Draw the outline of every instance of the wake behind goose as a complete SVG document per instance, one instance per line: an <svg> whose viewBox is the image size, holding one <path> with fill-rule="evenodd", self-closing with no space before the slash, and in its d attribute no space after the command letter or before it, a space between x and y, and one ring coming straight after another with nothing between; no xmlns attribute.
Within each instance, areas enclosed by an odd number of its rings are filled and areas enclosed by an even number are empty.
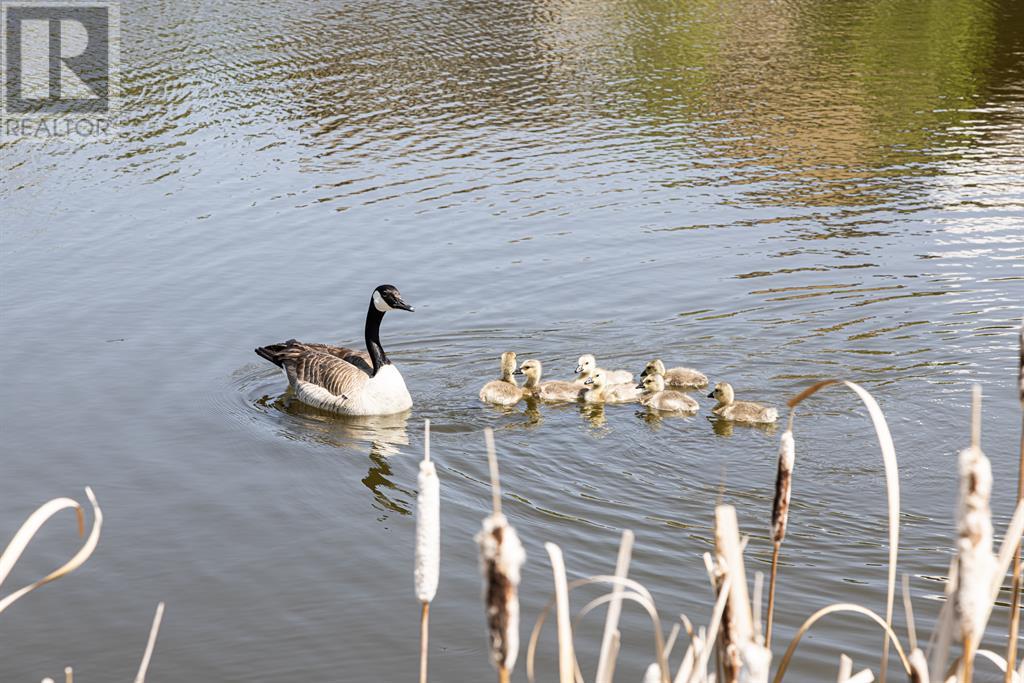
<svg viewBox="0 0 1024 683"><path fill-rule="evenodd" d="M256 353L283 369L296 396L301 402L318 408L345 415L389 415L402 412L412 407L412 400L401 374L386 356L379 337L379 327L385 313L392 310L414 311L402 298L398 289L391 285L380 285L373 292L367 313L364 331L367 351L315 343L305 343L294 339L255 349Z"/></svg>

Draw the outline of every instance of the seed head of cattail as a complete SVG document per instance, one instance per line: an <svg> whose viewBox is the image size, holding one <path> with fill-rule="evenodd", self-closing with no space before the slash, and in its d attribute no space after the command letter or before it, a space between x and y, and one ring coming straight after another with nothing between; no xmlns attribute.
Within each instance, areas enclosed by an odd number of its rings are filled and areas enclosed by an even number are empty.
<svg viewBox="0 0 1024 683"><path fill-rule="evenodd" d="M420 464L418 479L419 491L416 506L416 538L414 580L417 598L422 602L428 603L432 601L436 593L439 579L440 548L440 528L439 507L440 503L439 482L434 464L427 455Z"/></svg>
<svg viewBox="0 0 1024 683"><path fill-rule="evenodd" d="M960 486L957 516L958 530L957 548L958 552L958 575L956 595L956 606L962 635L969 636L978 632L988 615L992 575L995 570L995 558L993 554L993 529L989 504L992 484L991 464L978 446L971 446L960 453L959 460Z"/></svg>
<svg viewBox="0 0 1024 683"><path fill-rule="evenodd" d="M513 670L518 653L519 643L519 612L518 589L520 581L520 569L526 558L524 549L515 531L502 513L495 513L484 519L482 528L475 538L479 548L484 597L489 635L492 664L498 669Z"/></svg>
<svg viewBox="0 0 1024 683"><path fill-rule="evenodd" d="M788 430L781 435L775 491L772 514L773 539L774 543L781 543L785 537L788 521L788 515L790 503L792 475L795 462L795 444L792 431Z"/></svg>

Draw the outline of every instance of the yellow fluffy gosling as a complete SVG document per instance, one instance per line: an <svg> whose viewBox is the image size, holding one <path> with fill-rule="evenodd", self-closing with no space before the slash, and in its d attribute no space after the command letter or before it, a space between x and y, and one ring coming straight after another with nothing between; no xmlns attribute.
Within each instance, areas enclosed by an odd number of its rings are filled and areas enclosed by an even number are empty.
<svg viewBox="0 0 1024 683"><path fill-rule="evenodd" d="M733 388L727 382L719 382L708 396L710 398L715 398L718 402L712 410L714 414L724 419L736 422L759 423L774 423L777 419L778 414L775 408L752 402L742 401L735 401Z"/></svg>
<svg viewBox="0 0 1024 683"><path fill-rule="evenodd" d="M517 358L515 352L506 352L501 355L501 379L487 382L480 391L479 396L482 401L500 405L513 405L523 398L524 390L519 387L514 376L517 362Z"/></svg>
<svg viewBox="0 0 1024 683"><path fill-rule="evenodd" d="M626 403L639 401L642 393L637 387L631 384L624 384L608 385L604 370L598 369L583 383L590 387L582 396L583 401L589 403Z"/></svg>
<svg viewBox="0 0 1024 683"><path fill-rule="evenodd" d="M637 387L643 390L643 394L640 399L640 403L656 411L693 414L698 411L699 405L695 399L682 392L665 389L666 384L663 375L655 373L646 375Z"/></svg>
<svg viewBox="0 0 1024 683"><path fill-rule="evenodd" d="M606 385L633 384L633 374L625 370L605 370L597 366L597 362L595 356L591 354L585 354L579 357L576 371L579 375L576 381L578 383L586 383L586 380L592 378L597 371L601 371L605 376Z"/></svg>
<svg viewBox="0 0 1024 683"><path fill-rule="evenodd" d="M674 387L702 388L708 385L708 379L706 375L695 369L683 367L666 368L662 360L656 359L649 362L641 374L642 378L654 374L659 374L663 376L666 385Z"/></svg>
<svg viewBox="0 0 1024 683"><path fill-rule="evenodd" d="M541 382L543 367L541 361L534 359L529 359L521 364L519 368L515 373L525 375L527 379L523 389L529 394L541 400L548 401L574 402L578 400L581 393L584 389L580 385L573 382L555 381Z"/></svg>

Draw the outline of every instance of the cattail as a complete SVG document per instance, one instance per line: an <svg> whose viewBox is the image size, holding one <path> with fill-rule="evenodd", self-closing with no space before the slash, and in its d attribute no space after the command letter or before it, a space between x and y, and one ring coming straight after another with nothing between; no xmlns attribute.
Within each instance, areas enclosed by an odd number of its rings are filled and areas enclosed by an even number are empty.
<svg viewBox="0 0 1024 683"><path fill-rule="evenodd" d="M783 433L780 442L772 517L773 552L772 556L765 642L770 648L773 620L775 590L779 553L787 530L791 493L792 474L795 463L795 443L792 432L792 412L790 418L790 428Z"/></svg>
<svg viewBox="0 0 1024 683"><path fill-rule="evenodd" d="M982 627L988 616L990 587L996 562L993 552L993 531L989 502L992 484L991 464L979 447L980 435L980 389L975 387L972 445L959 454L960 487L957 512L958 534L957 544L958 556L958 581L955 596L956 612L963 644L961 683L970 683L974 651L977 646L976 637L980 637Z"/></svg>
<svg viewBox="0 0 1024 683"><path fill-rule="evenodd" d="M476 537L480 553L480 564L483 581L485 606L488 626L491 660L499 674L499 683L507 683L517 659L519 643L519 610L518 591L521 567L527 557L516 532L502 513L499 476L492 431L488 428L485 433L491 475L493 514L484 519L482 529Z"/></svg>
<svg viewBox="0 0 1024 683"><path fill-rule="evenodd" d="M1018 546L1014 552L1013 559L1013 571L1011 587L1011 599L1009 633L1007 652L1007 669L1003 683L1013 683L1013 671L1016 665L1017 653L1017 643L1019 630L1022 575L1022 565L1019 544L1018 540ZM1019 332L1019 366L1018 370L1019 388L1019 397L1022 413L1024 418L1024 322L1023 320ZM1018 475L1017 500L1018 506L1024 498L1024 422L1022 422L1021 438L1019 454Z"/></svg>
<svg viewBox="0 0 1024 683"><path fill-rule="evenodd" d="M720 638L723 671L725 683L766 683L772 655L755 632L750 600L748 593L735 507L720 504L716 509L715 539L721 590L726 588L725 577L729 577L728 596L722 623Z"/></svg>
<svg viewBox="0 0 1024 683"><path fill-rule="evenodd" d="M429 629L429 606L436 593L439 580L440 545L440 503L439 482L434 464L430 459L429 443L430 421L425 419L424 430L424 458L420 464L418 479L419 494L417 498L416 535L414 578L416 595L421 604L421 640L420 663L420 683L426 683Z"/></svg>

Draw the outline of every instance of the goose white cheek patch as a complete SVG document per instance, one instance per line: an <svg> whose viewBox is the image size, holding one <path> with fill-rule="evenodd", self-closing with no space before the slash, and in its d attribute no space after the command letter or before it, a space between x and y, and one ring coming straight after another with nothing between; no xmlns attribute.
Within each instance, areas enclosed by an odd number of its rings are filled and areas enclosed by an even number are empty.
<svg viewBox="0 0 1024 683"><path fill-rule="evenodd" d="M374 291L373 296L373 302L376 309L380 312L385 313L394 309L387 304L381 295L378 291Z"/></svg>

